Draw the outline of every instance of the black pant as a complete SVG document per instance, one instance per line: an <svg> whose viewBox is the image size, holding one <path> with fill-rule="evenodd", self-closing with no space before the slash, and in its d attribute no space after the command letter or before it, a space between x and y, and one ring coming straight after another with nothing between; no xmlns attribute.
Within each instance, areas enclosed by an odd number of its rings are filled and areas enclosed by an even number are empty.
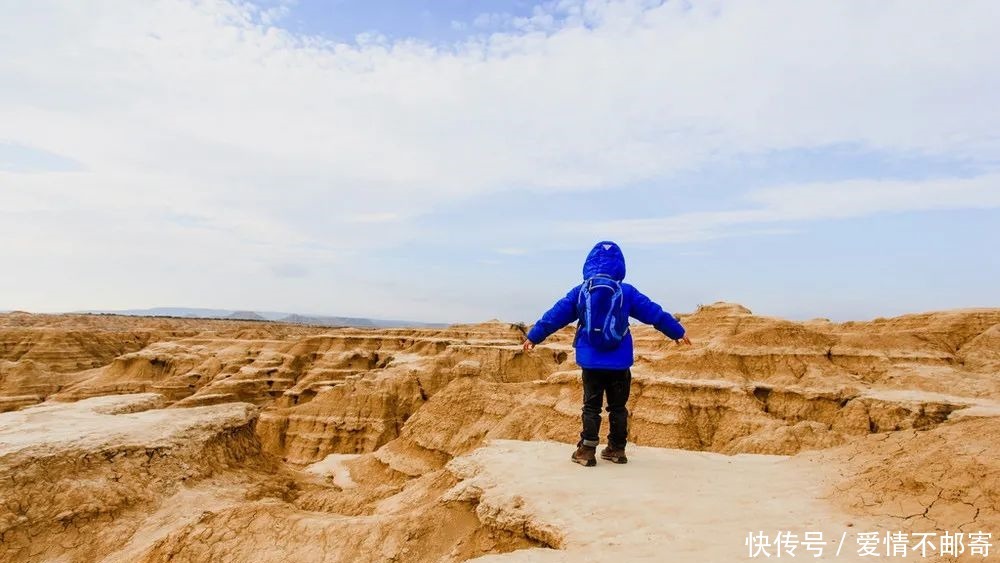
<svg viewBox="0 0 1000 563"><path fill-rule="evenodd" d="M626 405L630 393L631 375L630 370L588 369L584 368L583 373L583 397L582 420L583 428L579 445L598 446L601 421L600 415L605 393L607 397L607 410L609 414L609 424L608 445L613 448L624 449L627 441L628 429L628 412Z"/></svg>

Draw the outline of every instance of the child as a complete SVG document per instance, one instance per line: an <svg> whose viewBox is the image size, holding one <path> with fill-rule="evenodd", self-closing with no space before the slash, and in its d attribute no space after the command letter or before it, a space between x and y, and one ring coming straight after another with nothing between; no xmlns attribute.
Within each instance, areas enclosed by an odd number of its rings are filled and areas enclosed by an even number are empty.
<svg viewBox="0 0 1000 563"><path fill-rule="evenodd" d="M601 451L601 458L620 464L628 463L625 451L627 436L628 412L625 406L629 396L633 359L633 343L628 327L628 316L651 325L679 344L691 344L681 324L671 315L632 286L621 282L626 272L624 257L618 245L604 240L593 247L583 266L584 283L573 288L548 311L528 332L523 348L528 351L547 337L575 320L579 322L575 339L576 361L583 371L583 385L582 430L576 451L571 456L572 461L588 467L596 465L595 449L599 443L600 411L606 394L609 423L608 446Z"/></svg>

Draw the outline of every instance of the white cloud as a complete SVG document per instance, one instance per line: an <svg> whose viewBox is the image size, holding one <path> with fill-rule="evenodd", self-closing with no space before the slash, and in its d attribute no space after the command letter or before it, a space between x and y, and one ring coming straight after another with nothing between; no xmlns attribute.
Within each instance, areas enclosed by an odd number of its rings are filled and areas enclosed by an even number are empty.
<svg viewBox="0 0 1000 563"><path fill-rule="evenodd" d="M239 272L246 295L267 298L272 288L254 273L308 259L336 264L371 249L407 244L427 229L411 219L432 209L507 190L548 191L609 188L658 178L738 155L834 144L993 163L1000 152L1000 118L993 97L1000 88L1000 40L995 32L995 2L802 0L674 2L610 1L558 2L525 18L491 18L506 30L446 46L367 35L352 44L337 44L280 29L288 4L268 10L229 0L89 1L3 2L0 31L0 141L54 154L80 164L81 172L0 175L0 232L5 238L0 261L20 267L17 279L0 285L0 293L26 307L79 302L97 287L116 286L150 263L200 268L200 285L177 277L129 289L131 303L161 291L213 300L206 287L225 288L231 272ZM683 214L668 221L680 232L686 224L758 227L761 211L756 206L743 213ZM56 297L36 291L68 255L88 283L63 284ZM807 215L795 193L759 194L758 206L777 216ZM642 227L657 241L666 236L659 221ZM175 222L182 214L205 219L196 225ZM869 205L886 209L874 195Z"/></svg>
<svg viewBox="0 0 1000 563"><path fill-rule="evenodd" d="M295 177L323 179L330 190L358 189L416 200L468 195L515 186L542 188L602 187L642 179L702 163L716 155L844 142L898 150L996 157L1000 122L990 96L999 87L1000 45L991 27L992 2L771 2L702 2L688 9L676 1L645 11L638 2L587 2L575 7L582 15L548 34L508 32L447 49L410 41L333 45L263 25L248 9L219 0L191 4L166 0L156 3L112 2L95 6L53 2L16 3L9 8L2 51L20 55L4 59L3 136L74 158L94 168L180 174L210 182L219 190Z"/></svg>
<svg viewBox="0 0 1000 563"><path fill-rule="evenodd" d="M812 221L861 217L882 213L893 213L947 209L986 209L1000 207L1000 174L988 174L964 179L940 179L912 182L877 180L858 180L789 186L758 190L749 195L750 206L735 210L683 213L665 217L609 221L592 224L569 224L564 227L569 232L585 232L595 237L606 236L624 242L647 244L677 243L716 239L735 235L791 234L788 224Z"/></svg>

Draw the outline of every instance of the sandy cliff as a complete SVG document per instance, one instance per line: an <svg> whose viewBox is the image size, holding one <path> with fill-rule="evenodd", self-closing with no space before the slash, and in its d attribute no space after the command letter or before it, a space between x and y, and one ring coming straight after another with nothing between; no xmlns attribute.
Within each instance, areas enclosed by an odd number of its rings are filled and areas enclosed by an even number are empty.
<svg viewBox="0 0 1000 563"><path fill-rule="evenodd" d="M519 329L499 322L434 329L332 329L275 323L99 316L0 314L0 412L0 561L455 561L479 557L533 560L601 558L601 552L654 561L668 550L676 560L736 560L747 556L744 538L752 530L824 531L832 540L849 531L991 531L996 539L1000 526L1000 309L985 309L919 314L867 322L789 321L758 316L738 305L716 304L682 317L696 345L680 349L647 327L637 327L630 438L636 445L630 465L584 469L566 460L579 430L580 386L568 328L529 354L521 351Z"/></svg>

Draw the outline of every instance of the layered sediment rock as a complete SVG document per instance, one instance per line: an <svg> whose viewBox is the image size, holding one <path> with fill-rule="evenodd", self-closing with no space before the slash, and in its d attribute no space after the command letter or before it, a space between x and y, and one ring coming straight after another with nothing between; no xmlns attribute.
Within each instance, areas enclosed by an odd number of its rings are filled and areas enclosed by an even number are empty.
<svg viewBox="0 0 1000 563"><path fill-rule="evenodd" d="M255 561L462 560L485 554L511 552L507 557L559 558L581 548L579 523L549 506L545 490L507 483L515 471L546 472L572 492L583 468L556 460L577 438L582 390L568 328L528 354L521 349L522 330L500 322L435 329L336 329L262 322L16 314L0 315L0 412L0 461L0 561L137 561ZM997 527L997 418L1000 413L1000 310L987 309L919 314L868 322L790 321L757 316L739 305L715 304L681 317L696 345L679 347L647 327L634 327L637 359L633 372L630 441L640 446L705 452L720 468L740 454L794 455L780 471L799 472L815 506L894 530L966 530ZM671 464L692 461L681 452L639 448L633 463L653 463L629 478L644 486L663 487ZM697 471L679 476L681 487L698 487Z"/></svg>

